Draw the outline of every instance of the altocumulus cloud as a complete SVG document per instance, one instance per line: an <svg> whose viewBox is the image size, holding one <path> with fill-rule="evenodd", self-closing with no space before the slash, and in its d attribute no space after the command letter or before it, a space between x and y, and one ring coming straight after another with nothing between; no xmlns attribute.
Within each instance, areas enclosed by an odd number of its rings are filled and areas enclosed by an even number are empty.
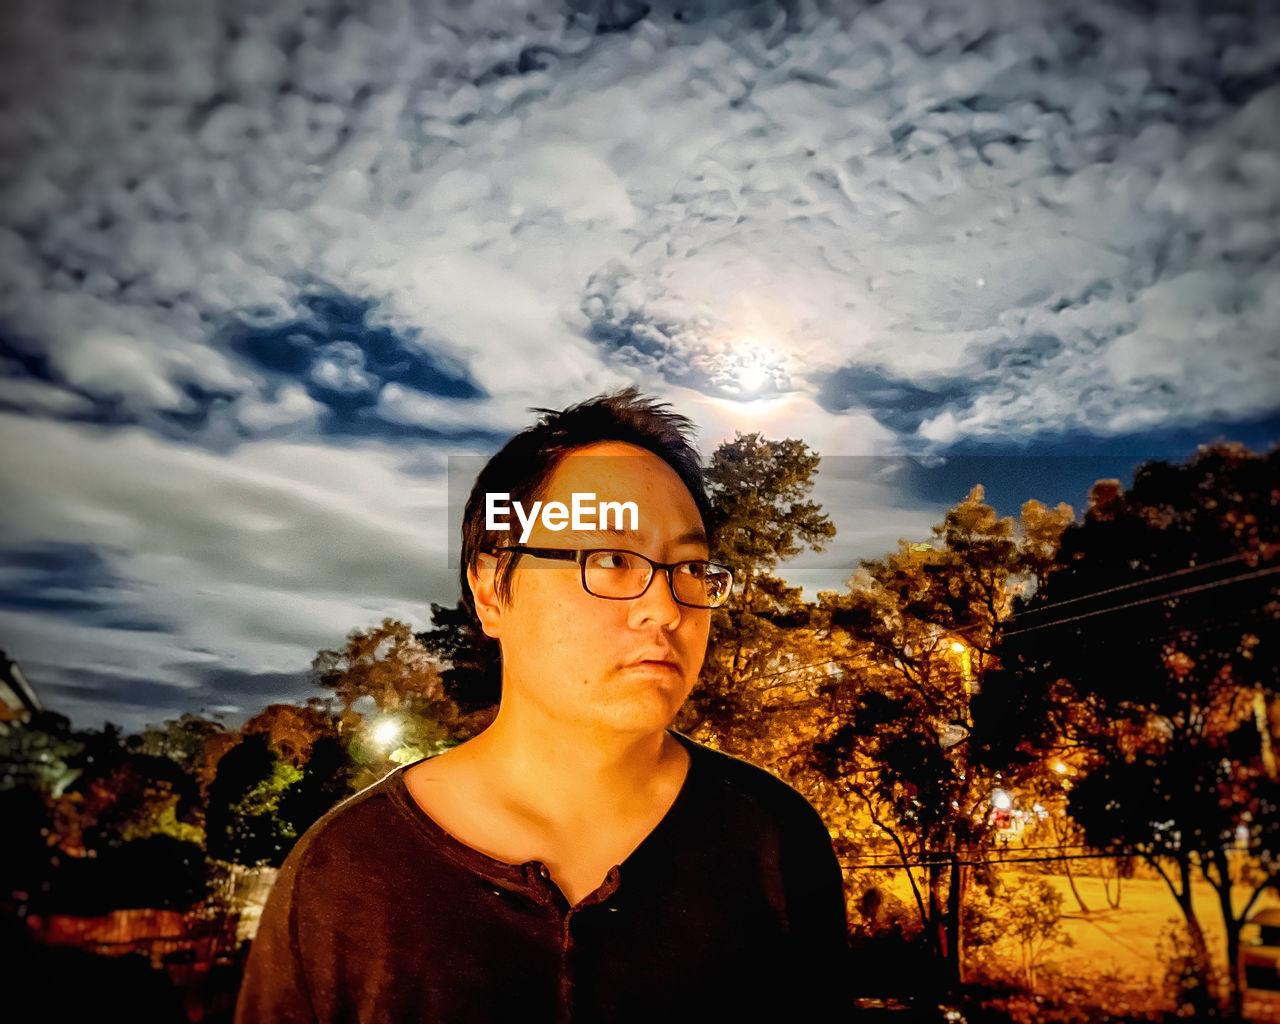
<svg viewBox="0 0 1280 1024"><path fill-rule="evenodd" d="M1275 413L1280 312L1280 19L1268 3L1138 5L1118 2L653 3L528 0L242 4L27 3L9 10L0 49L0 393L6 450L0 480L23 496L5 511L4 544L23 558L3 613L51 672L60 659L199 689L225 667L264 687L362 619L450 598L445 547L425 511L442 505L445 455L491 449L538 405L556 405L632 380L672 398L703 424L707 448L737 427L803 437L824 453L945 451L967 442L1085 432L1103 436ZM93 583L82 607L63 606L77 573Z"/></svg>
<svg viewBox="0 0 1280 1024"><path fill-rule="evenodd" d="M1277 18L1269 4L1181 5L970 3L805 4L660 4L502 2L449 5L387 1L366 4L176 5L141 17L131 5L19 5L6 56L3 316L11 352L43 355L45 371L0 395L10 405L51 415L96 400L118 417L185 414L206 432L210 404L244 431L352 417L405 425L417 408L428 430L457 421L450 407L503 429L525 400L576 394L638 375L726 397L799 391L833 412L861 411L941 445L966 436L1081 426L1106 434L1178 419L1258 415L1274 408L1278 173ZM371 321L346 337L310 338L305 380L284 382L213 327L249 314L267 331L315 317L306 297L328 291L365 304ZM369 335L381 330L439 377L412 385L380 376ZM390 382L437 402L377 401ZM918 397L916 418L899 414L901 388Z"/></svg>

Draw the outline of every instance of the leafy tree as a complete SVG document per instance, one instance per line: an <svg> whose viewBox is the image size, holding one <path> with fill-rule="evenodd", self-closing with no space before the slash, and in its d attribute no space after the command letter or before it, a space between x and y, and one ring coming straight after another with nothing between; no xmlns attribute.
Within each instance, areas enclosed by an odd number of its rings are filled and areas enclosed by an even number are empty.
<svg viewBox="0 0 1280 1024"><path fill-rule="evenodd" d="M168 758L189 771L195 772L206 743L210 737L224 732L225 728L220 722L192 713L184 713L177 719L164 722L162 727L149 726L138 737L130 737L129 744L130 749L141 754Z"/></svg>
<svg viewBox="0 0 1280 1024"><path fill-rule="evenodd" d="M1037 988L1037 972L1049 950L1056 946L1073 946L1074 941L1061 926L1063 896L1045 879L1021 876L1012 885L994 881L986 891L976 889L977 898L968 901L965 908L968 940L973 947L992 947L1006 944L1015 947L1026 986L1034 993Z"/></svg>
<svg viewBox="0 0 1280 1024"><path fill-rule="evenodd" d="M70 856L98 855L106 847L159 834L197 845L202 841L201 812L198 788L193 777L173 760L135 752L117 727L109 725L99 732L76 733L77 750L68 761L74 780L51 799L51 841Z"/></svg>
<svg viewBox="0 0 1280 1024"><path fill-rule="evenodd" d="M238 745L243 737L238 730L224 730L211 733L205 737L195 761L194 772L202 797L207 800L209 789L215 779L218 766L223 756Z"/></svg>
<svg viewBox="0 0 1280 1024"><path fill-rule="evenodd" d="M281 799L287 787L302 778L302 773L272 752L265 734L258 733L246 736L220 759L215 777L208 790L206 820L206 848L210 857L247 865L265 864L279 866L298 836L294 826L280 811Z"/></svg>
<svg viewBox="0 0 1280 1024"><path fill-rule="evenodd" d="M1025 504L1020 521L997 517L978 486L935 527L933 544L901 542L897 552L881 559L864 561L847 594L823 594L820 601L832 635L845 637L844 684L836 689L830 724L813 747L813 764L856 803L901 861L921 920L948 985L960 982L961 913L967 876L963 864L983 855L988 833L987 814L995 785L1003 781L991 759L972 757L973 740L983 735L1005 735L1013 724L1007 718L980 722L973 705L1015 595L1032 584L1072 513L1066 505L1051 511L1035 501Z"/></svg>
<svg viewBox="0 0 1280 1024"><path fill-rule="evenodd" d="M82 913L128 906L186 906L203 894L203 856L199 793L194 778L173 760L138 752L136 738L125 739L118 728L108 725L102 731L73 732L61 716L47 715L6 733L20 770L8 775L7 805L20 838L7 861L15 871L7 884L25 893L23 902L40 913L70 910Z"/></svg>
<svg viewBox="0 0 1280 1024"><path fill-rule="evenodd" d="M444 667L441 676L444 691L463 715L493 710L501 697L501 669L500 652L497 642L485 635L464 603L460 601L453 607L432 603L431 608L432 627L416 635L420 643Z"/></svg>
<svg viewBox="0 0 1280 1024"><path fill-rule="evenodd" d="M1062 856L1060 862L1074 898L1081 913L1088 915L1091 911L1077 886L1072 865L1072 852L1087 845L1084 830L1076 820L1070 816L1068 808L1069 788L1073 781L1065 777L1055 777L1055 771L1052 767L1049 772L1044 773L1045 784L1033 790L1034 803L1043 809L1043 822L1047 825L1050 843L1057 846ZM1113 876L1105 874L1106 865L1099 865L1107 900L1113 909L1118 909L1120 894L1120 875L1118 866L1114 876L1117 886L1114 903L1110 894L1110 883ZM1055 758L1052 763L1065 774L1071 771L1066 762Z"/></svg>
<svg viewBox="0 0 1280 1024"><path fill-rule="evenodd" d="M495 707L482 705L467 713L447 694L438 656L404 623L386 618L378 628L351 631L345 649L320 651L312 665L314 681L334 690L343 707L338 720L338 734L344 737L351 760L357 766L353 784L359 789L381 778L394 763L405 763L435 754L477 733L492 719ZM443 625L425 634L437 651L445 650L458 661L447 670L458 672L483 664L487 655L466 645L472 634L459 617L440 609ZM372 699L377 713L368 722L354 707L361 698ZM381 734L383 727L394 731L391 740Z"/></svg>
<svg viewBox="0 0 1280 1024"><path fill-rule="evenodd" d="M1280 453L1258 456L1237 445L1215 445L1181 466L1156 461L1140 467L1128 493L1112 481L1095 484L1085 522L1066 531L1051 574L1010 628L1003 654L1006 671L987 695L1015 710L1033 733L1073 746L1088 775L1070 794L1070 810L1095 848L1140 856L1158 871L1179 904L1203 978L1210 976L1208 947L1192 901L1191 883L1196 874L1213 886L1227 933L1231 1013L1240 1009L1237 964L1239 929L1266 887L1280 881L1280 796L1275 751L1280 698L1277 688L1280 522L1276 468ZM1232 905L1232 885L1246 885L1250 896Z"/></svg>
<svg viewBox="0 0 1280 1024"><path fill-rule="evenodd" d="M306 762L302 766L302 777L286 788L280 795L278 809L281 819L288 822L289 829L295 837L301 837L310 826L339 802L352 794L355 766L346 747L339 738L333 735L322 735L313 742Z"/></svg>
<svg viewBox="0 0 1280 1024"><path fill-rule="evenodd" d="M82 799L78 805L82 828L98 835L118 836L124 842L160 834L198 845L203 839L198 788L193 777L169 758L124 753L114 764L102 766L91 774L86 772L73 788Z"/></svg>
<svg viewBox="0 0 1280 1024"><path fill-rule="evenodd" d="M721 444L714 453L706 472L715 540L713 558L734 569L735 594L728 606L713 613L708 658L684 719L679 723L704 738L713 737L723 746L763 764L775 759L763 747L771 739L795 732L782 727L777 714L799 706L813 712L813 672L805 670L819 660L821 639L809 626L809 611L798 587L790 587L774 573L780 563L800 553L807 546L819 551L836 531L819 505L807 499L821 458L798 439L769 440L754 432Z"/></svg>
<svg viewBox="0 0 1280 1024"><path fill-rule="evenodd" d="M245 722L241 729L243 735L263 734L269 745L279 757L295 768L302 769L309 762L314 744L323 737L337 735L339 730L338 719L316 707L277 703L268 706Z"/></svg>
<svg viewBox="0 0 1280 1024"><path fill-rule="evenodd" d="M0 725L0 791L18 788L30 788L56 798L72 784L81 772L77 764L85 745L84 740L72 730L69 718L50 712L33 715L28 723L11 722Z"/></svg>
<svg viewBox="0 0 1280 1024"><path fill-rule="evenodd" d="M371 697L379 712L393 712L411 696L438 702L443 713L448 699L444 695L438 664L407 624L387 618L379 626L364 630L353 630L348 636L346 646L339 650L321 650L312 663L312 678L318 685L334 690L342 705L342 718L345 723L355 723L353 705L363 697Z"/></svg>

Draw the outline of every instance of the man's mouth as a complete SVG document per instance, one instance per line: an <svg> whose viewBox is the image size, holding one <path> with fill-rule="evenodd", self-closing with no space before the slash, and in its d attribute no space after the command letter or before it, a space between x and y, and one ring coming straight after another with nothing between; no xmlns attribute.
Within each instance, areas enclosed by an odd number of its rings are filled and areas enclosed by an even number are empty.
<svg viewBox="0 0 1280 1024"><path fill-rule="evenodd" d="M674 671L680 671L680 666L674 659L659 656L648 658L640 658L628 663L626 667L649 667L670 669Z"/></svg>

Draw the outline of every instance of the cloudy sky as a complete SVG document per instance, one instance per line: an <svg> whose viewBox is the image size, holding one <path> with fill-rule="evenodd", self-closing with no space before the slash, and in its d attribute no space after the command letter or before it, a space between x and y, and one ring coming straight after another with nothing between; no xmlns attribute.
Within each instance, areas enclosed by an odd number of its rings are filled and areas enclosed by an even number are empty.
<svg viewBox="0 0 1280 1024"><path fill-rule="evenodd" d="M839 585L858 560L919 536L978 481L1004 513L1030 497L1081 505L1090 480L1127 474L1145 456L1184 457L1216 437L1268 447L1280 437L1280 24L1272 3L913 0L860 3L567 0L15 2L0 38L0 642L51 706L89 727L109 719L133 728L202 707L238 719L273 700L307 697L306 668L316 650L390 614L426 626L429 601L455 601L446 479L449 457L488 453L528 421L528 406L559 406L631 382L669 400L699 423L704 452L739 430L803 438L826 458L818 493L841 532L828 553L802 558L793 578L811 588Z"/></svg>

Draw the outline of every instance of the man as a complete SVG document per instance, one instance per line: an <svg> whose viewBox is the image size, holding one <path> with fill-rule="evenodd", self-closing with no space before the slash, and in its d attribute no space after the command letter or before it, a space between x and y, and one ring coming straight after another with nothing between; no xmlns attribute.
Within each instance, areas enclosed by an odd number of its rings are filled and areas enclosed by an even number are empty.
<svg viewBox="0 0 1280 1024"><path fill-rule="evenodd" d="M804 799L770 774L668 730L703 666L712 608L728 599L732 575L709 560L709 508L687 420L629 390L554 413L514 438L481 471L464 512L462 588L484 632L501 646L502 692L496 719L481 735L437 757L401 769L331 811L296 845L276 881L251 953L237 1011L238 1022L621 1022L671 1019L808 1020L841 1008L847 943L841 876L826 829ZM567 522L561 511L589 501L598 515ZM493 512L520 505L522 522L499 522Z"/></svg>

